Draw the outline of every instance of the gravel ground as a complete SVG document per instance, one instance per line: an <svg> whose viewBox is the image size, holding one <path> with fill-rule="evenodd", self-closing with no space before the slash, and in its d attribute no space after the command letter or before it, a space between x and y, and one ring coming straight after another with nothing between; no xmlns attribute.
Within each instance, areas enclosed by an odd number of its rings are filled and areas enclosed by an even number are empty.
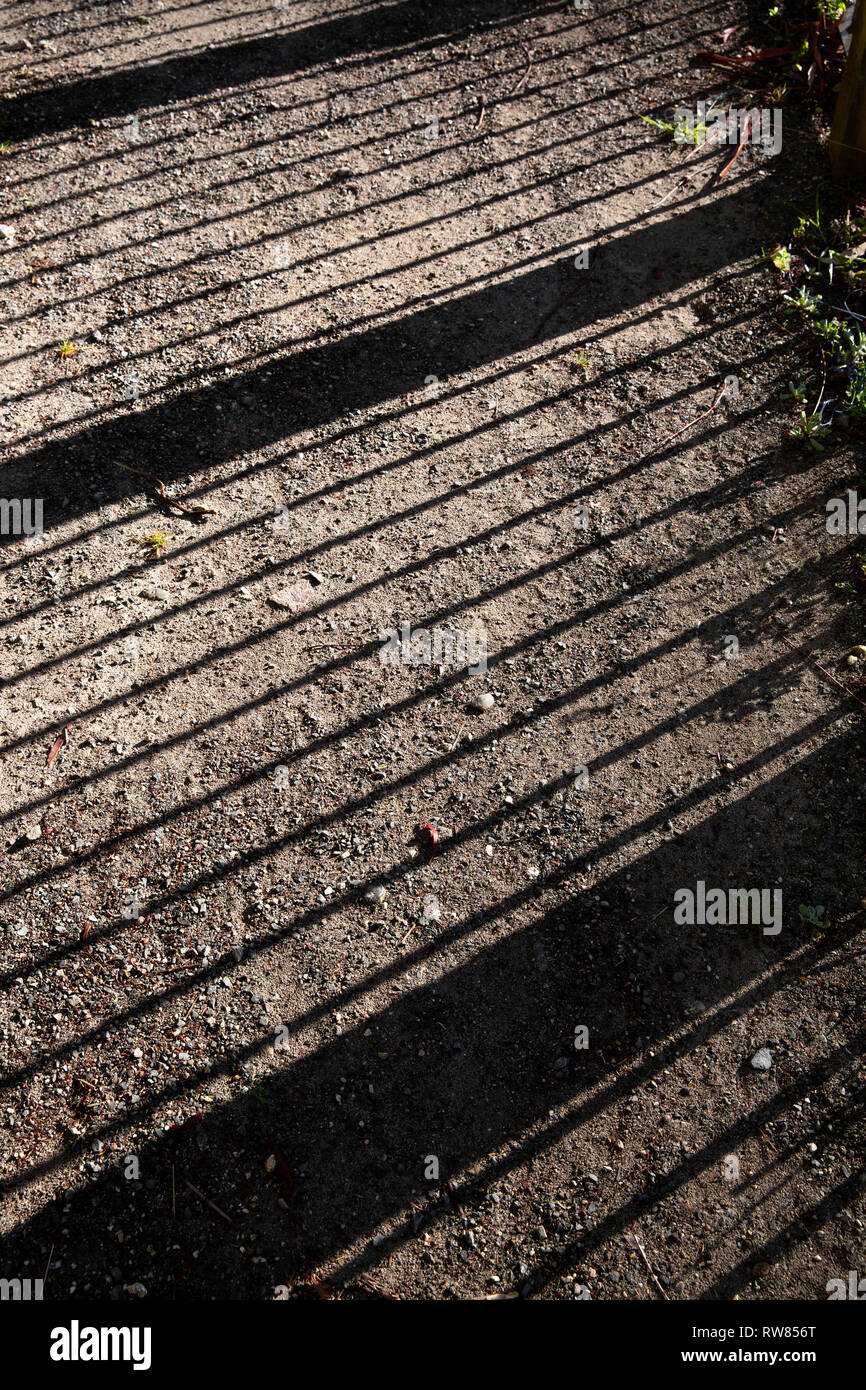
<svg viewBox="0 0 866 1390"><path fill-rule="evenodd" d="M845 657L864 638L862 593L849 587L856 539L826 533L825 500L856 484L862 440L819 455L782 444L785 382L812 360L787 332L762 248L786 236L826 175L824 118L796 111L775 159L747 146L723 182L714 177L731 153L673 145L638 119L729 91L730 76L691 61L749 15L737 3L570 6L525 0L155 4L22 0L1 15L2 123L3 496L44 498L44 535L3 537L2 679L1 1274L46 1278L46 1298L825 1299L828 1279L866 1270L863 1217L863 709L838 686L858 679ZM782 892L781 925L679 923L674 894L697 884ZM382 662L382 633L408 624L440 638L412 662ZM799 906L826 909L817 928Z"/></svg>

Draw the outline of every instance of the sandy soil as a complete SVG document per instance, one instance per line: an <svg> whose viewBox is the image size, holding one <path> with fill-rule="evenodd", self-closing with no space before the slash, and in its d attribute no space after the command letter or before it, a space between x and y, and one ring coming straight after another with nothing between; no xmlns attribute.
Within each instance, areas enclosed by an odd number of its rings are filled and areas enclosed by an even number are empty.
<svg viewBox="0 0 866 1390"><path fill-rule="evenodd" d="M810 357L784 327L775 274L761 258L827 180L822 118L795 111L775 159L749 145L722 182L715 177L731 152L675 146L640 120L726 91L730 79L691 60L747 15L740 2L570 6L525 0L73 5L24 0L0 15L2 193L3 497L44 499L44 535L3 537L2 683L2 1273L46 1278L46 1296L182 1299L306 1297L825 1298L827 1279L863 1271L863 710L837 686L863 633L862 597L846 589L858 540L826 533L825 500L856 484L862 441L819 456L782 444L784 383ZM781 929L677 922L674 894L697 885L782 891ZM402 625L486 642L486 670L460 668L446 644L419 664L381 662L381 633ZM800 905L826 908L823 932L803 921Z"/></svg>

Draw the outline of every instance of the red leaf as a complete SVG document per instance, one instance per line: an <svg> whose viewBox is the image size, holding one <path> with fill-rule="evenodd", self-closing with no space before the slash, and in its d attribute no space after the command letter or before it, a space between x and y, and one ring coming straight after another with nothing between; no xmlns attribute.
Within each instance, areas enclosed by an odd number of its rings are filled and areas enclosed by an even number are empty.
<svg viewBox="0 0 866 1390"><path fill-rule="evenodd" d="M190 1128L203 1119L202 1112L197 1112L181 1123L174 1123L169 1126L170 1130L182 1131Z"/></svg>
<svg viewBox="0 0 866 1390"><path fill-rule="evenodd" d="M431 859L439 853L439 839L438 832L430 822L424 822L418 827L417 836L423 843L427 851L428 859Z"/></svg>

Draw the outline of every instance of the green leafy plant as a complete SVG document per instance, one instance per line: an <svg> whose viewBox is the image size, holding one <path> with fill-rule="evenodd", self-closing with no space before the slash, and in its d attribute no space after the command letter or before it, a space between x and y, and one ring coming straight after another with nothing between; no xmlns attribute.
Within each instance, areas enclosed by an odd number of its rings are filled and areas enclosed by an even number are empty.
<svg viewBox="0 0 866 1390"><path fill-rule="evenodd" d="M817 452L823 452L825 446L823 442L830 432L829 426L823 424L820 415L817 410L807 415L805 410L800 409L798 417L798 423L786 432L786 436L791 440L805 443L807 447Z"/></svg>
<svg viewBox="0 0 866 1390"><path fill-rule="evenodd" d="M154 532L140 541L140 544L149 550L151 558L154 558L162 553L169 541L168 537L165 533L159 532Z"/></svg>
<svg viewBox="0 0 866 1390"><path fill-rule="evenodd" d="M770 251L763 253L766 258L770 260L776 269L783 273L787 273L791 270L792 261L790 251L785 247L778 245Z"/></svg>
<svg viewBox="0 0 866 1390"><path fill-rule="evenodd" d="M822 451L835 421L860 424L866 417L866 330L850 302L866 283L866 259L858 251L866 239L866 217L849 214L827 222L817 199L814 214L800 216L792 233L792 245L798 250L796 259L790 248L777 247L767 255L777 269L788 276L793 290L783 296L785 311L800 320L821 352L822 387L813 411L805 407L805 389L789 387L797 415L796 423L784 433L788 439L805 443L810 450Z"/></svg>
<svg viewBox="0 0 866 1390"><path fill-rule="evenodd" d="M813 906L800 904L798 910L801 921L812 930L813 939L817 941L830 927L831 923L823 905Z"/></svg>
<svg viewBox="0 0 866 1390"><path fill-rule="evenodd" d="M249 1092L255 1104L257 1109L262 1109L271 1102L271 1096L269 1091L265 1085L262 1084Z"/></svg>
<svg viewBox="0 0 866 1390"><path fill-rule="evenodd" d="M678 143L687 143L697 145L702 144L705 140L708 128L704 123L694 125L686 121L680 121L675 124L656 120L647 116L640 116L643 121L669 135Z"/></svg>

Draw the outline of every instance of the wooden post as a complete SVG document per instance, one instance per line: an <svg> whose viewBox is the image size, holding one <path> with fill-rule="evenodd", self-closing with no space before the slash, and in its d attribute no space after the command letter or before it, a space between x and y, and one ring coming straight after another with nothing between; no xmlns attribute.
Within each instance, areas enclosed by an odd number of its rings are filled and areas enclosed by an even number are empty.
<svg viewBox="0 0 866 1390"><path fill-rule="evenodd" d="M857 0L851 34L851 39L832 127L829 150L833 174L836 180L842 182L866 177L866 0Z"/></svg>

